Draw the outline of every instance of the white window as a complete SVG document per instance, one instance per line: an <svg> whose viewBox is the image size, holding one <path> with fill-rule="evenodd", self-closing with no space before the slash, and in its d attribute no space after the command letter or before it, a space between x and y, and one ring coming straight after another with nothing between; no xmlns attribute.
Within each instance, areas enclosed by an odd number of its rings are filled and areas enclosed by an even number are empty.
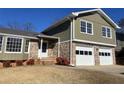
<svg viewBox="0 0 124 93"><path fill-rule="evenodd" d="M80 24L81 33L82 32L88 34L93 34L93 24L91 22L83 21L81 19Z"/></svg>
<svg viewBox="0 0 124 93"><path fill-rule="evenodd" d="M3 36L0 36L0 51L2 51L2 48Z"/></svg>
<svg viewBox="0 0 124 93"><path fill-rule="evenodd" d="M18 52L16 53L21 52L22 48L21 50L22 46L22 39L18 38L14 38L16 37L12 38L14 37L8 37L6 43L6 52L16 52L14 53Z"/></svg>
<svg viewBox="0 0 124 93"><path fill-rule="evenodd" d="M102 36L106 37L107 38L111 38L112 37L111 33L112 35L111 30L109 27L102 27Z"/></svg>
<svg viewBox="0 0 124 93"><path fill-rule="evenodd" d="M26 40L25 43L25 52L27 52L28 54L29 50L29 40Z"/></svg>

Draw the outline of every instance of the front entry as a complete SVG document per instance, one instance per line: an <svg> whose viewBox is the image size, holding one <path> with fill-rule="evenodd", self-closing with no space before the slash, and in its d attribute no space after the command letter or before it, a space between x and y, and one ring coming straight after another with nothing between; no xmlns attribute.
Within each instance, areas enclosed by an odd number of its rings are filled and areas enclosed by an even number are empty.
<svg viewBox="0 0 124 93"><path fill-rule="evenodd" d="M48 43L47 42L43 42L42 45L41 57L48 57Z"/></svg>

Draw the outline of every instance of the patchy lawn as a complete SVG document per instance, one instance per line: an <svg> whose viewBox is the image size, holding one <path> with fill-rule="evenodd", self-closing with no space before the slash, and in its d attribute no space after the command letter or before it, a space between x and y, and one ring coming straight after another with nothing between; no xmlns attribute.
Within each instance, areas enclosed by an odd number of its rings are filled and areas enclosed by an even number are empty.
<svg viewBox="0 0 124 93"><path fill-rule="evenodd" d="M53 83L51 84L60 83L64 83L81 84L85 84L89 83L92 84L113 83L124 83L124 78L119 77L107 74L102 72L94 71L85 70L79 69L74 69L73 67L57 66L43 66L38 65L34 66L28 66L24 67L8 68L0 69L0 83L26 83L30 84L35 83L35 84L40 83L40 84L45 83Z"/></svg>

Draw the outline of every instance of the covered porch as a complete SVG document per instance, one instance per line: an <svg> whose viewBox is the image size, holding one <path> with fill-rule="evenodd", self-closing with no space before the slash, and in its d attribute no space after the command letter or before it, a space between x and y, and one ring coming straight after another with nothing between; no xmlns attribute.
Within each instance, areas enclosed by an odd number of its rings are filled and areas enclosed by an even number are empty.
<svg viewBox="0 0 124 93"><path fill-rule="evenodd" d="M45 59L52 58L56 58L60 55L59 52L60 47L59 42L59 38L57 37L49 36L41 34L36 37L39 39L35 40L30 40L29 47L29 58L38 59Z"/></svg>

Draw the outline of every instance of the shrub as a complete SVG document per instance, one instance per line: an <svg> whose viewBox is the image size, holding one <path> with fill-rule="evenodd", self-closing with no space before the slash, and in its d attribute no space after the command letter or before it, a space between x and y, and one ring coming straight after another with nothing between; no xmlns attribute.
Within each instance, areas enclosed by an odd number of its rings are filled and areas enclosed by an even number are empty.
<svg viewBox="0 0 124 93"><path fill-rule="evenodd" d="M64 58L60 57L57 57L59 58L56 58L57 64L62 65L69 65L70 63L67 59L67 58L62 57Z"/></svg>
<svg viewBox="0 0 124 93"><path fill-rule="evenodd" d="M12 62L8 61L5 61L7 62L3 62L3 67L11 67L10 63Z"/></svg>
<svg viewBox="0 0 124 93"><path fill-rule="evenodd" d="M16 60L15 62L17 66L22 66L23 64L23 60Z"/></svg>
<svg viewBox="0 0 124 93"><path fill-rule="evenodd" d="M63 58L63 65L69 65L71 63L66 59L68 58Z"/></svg>
<svg viewBox="0 0 124 93"><path fill-rule="evenodd" d="M34 65L34 61L36 61L34 59L30 59L27 61L27 65Z"/></svg>
<svg viewBox="0 0 124 93"><path fill-rule="evenodd" d="M56 58L57 64L62 65L63 61L62 63L62 58L60 57L58 57Z"/></svg>

